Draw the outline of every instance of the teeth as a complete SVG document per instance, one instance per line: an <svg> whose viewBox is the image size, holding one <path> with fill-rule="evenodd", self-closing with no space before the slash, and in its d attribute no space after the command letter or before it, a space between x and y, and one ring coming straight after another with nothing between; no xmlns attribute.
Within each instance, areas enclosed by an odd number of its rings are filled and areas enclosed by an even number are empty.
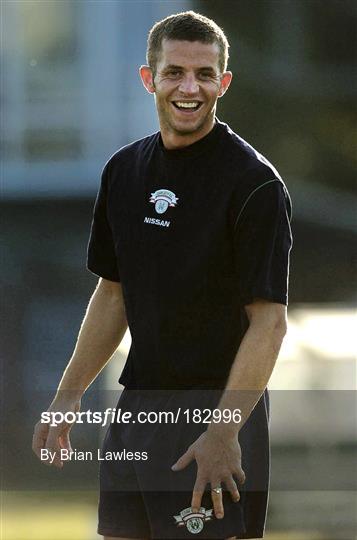
<svg viewBox="0 0 357 540"><path fill-rule="evenodd" d="M199 104L199 102L175 102L178 107L183 108L196 108Z"/></svg>

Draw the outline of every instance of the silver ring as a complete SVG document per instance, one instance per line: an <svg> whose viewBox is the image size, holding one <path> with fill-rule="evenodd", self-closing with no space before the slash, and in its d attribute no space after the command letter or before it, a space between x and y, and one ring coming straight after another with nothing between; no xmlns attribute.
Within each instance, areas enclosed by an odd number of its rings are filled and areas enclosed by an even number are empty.
<svg viewBox="0 0 357 540"><path fill-rule="evenodd" d="M222 489L219 485L218 487L212 488L211 491L215 492L216 494L220 494L222 493Z"/></svg>

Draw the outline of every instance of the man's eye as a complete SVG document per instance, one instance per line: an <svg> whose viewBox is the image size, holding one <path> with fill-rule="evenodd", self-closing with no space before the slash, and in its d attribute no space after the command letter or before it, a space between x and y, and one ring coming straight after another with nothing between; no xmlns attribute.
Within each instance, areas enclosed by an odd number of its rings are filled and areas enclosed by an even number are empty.
<svg viewBox="0 0 357 540"><path fill-rule="evenodd" d="M211 73L205 72L201 72L203 73L199 73L198 77L202 80L207 80L215 78L215 75Z"/></svg>
<svg viewBox="0 0 357 540"><path fill-rule="evenodd" d="M169 71L168 71L166 75L169 77L175 78L180 76L181 74L181 72L177 70L171 70Z"/></svg>

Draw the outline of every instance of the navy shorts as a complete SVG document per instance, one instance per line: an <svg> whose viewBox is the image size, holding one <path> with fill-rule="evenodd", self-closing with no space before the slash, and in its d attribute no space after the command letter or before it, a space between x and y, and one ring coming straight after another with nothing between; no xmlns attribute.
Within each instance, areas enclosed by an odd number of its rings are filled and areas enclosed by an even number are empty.
<svg viewBox="0 0 357 540"><path fill-rule="evenodd" d="M229 493L223 490L224 519L216 519L213 511L209 484L203 497L200 511L196 514L192 513L190 505L197 469L195 461L182 471L174 472L170 468L187 449L207 428L207 424L188 422L188 416L182 415L173 422L112 423L107 431L102 450L102 456L114 456L118 458L101 461L100 468L99 535L146 539L183 539L195 537L205 539L224 539L235 536L243 539L263 537L266 517L269 476L268 399L265 392L240 433L239 440L242 450L242 465L246 475L246 483L238 488L242 497L238 503L233 502ZM138 413L169 412L176 416L178 410L186 411L215 409L219 399L217 391L144 391L123 390L116 409L131 412L133 419L138 419Z"/></svg>

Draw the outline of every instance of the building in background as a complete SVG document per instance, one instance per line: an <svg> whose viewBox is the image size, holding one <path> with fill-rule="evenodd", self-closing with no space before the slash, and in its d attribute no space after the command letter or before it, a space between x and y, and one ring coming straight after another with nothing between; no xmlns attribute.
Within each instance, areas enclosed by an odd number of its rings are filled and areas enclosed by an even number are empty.
<svg viewBox="0 0 357 540"><path fill-rule="evenodd" d="M97 188L99 173L104 161L119 147L157 129L156 116L151 97L144 92L138 74L138 67L145 62L146 36L152 24L173 11L189 8L189 2L131 2L21 1L9 2L2 5L3 36L2 106L3 110L3 198L16 199L93 196Z"/></svg>

